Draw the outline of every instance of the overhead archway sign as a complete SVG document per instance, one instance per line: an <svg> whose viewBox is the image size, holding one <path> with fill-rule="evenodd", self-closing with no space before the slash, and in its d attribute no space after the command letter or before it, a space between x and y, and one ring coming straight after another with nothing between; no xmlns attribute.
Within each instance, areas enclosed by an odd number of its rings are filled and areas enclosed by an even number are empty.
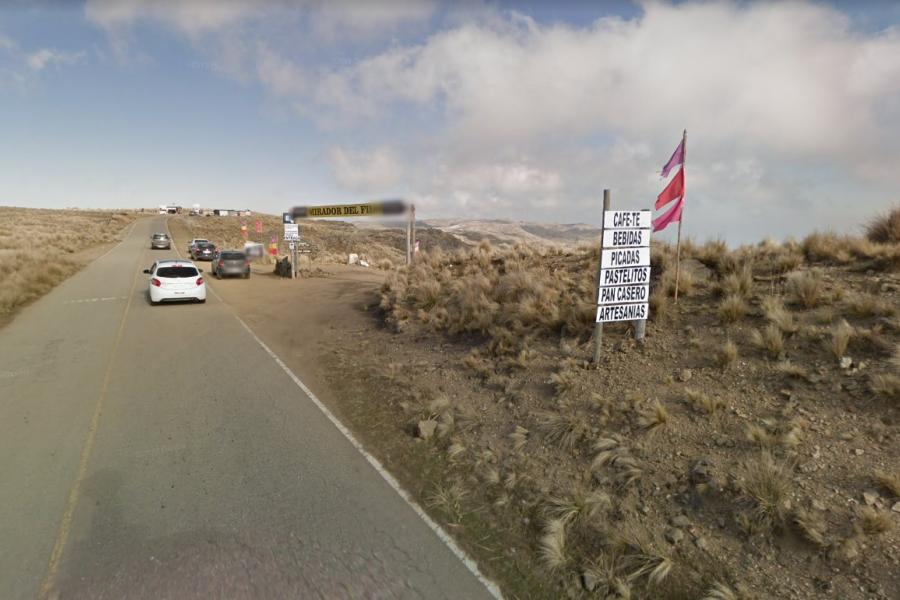
<svg viewBox="0 0 900 600"><path fill-rule="evenodd" d="M387 200L364 203L332 205L306 206L297 206L292 208L291 215L293 219L320 218L344 218L378 216L392 216L405 214L408 209L406 202L398 200Z"/></svg>

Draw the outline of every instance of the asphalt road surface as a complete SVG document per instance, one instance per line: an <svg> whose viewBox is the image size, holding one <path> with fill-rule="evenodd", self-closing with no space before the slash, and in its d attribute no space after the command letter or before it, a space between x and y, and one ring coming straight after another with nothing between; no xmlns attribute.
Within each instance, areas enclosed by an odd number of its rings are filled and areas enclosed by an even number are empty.
<svg viewBox="0 0 900 600"><path fill-rule="evenodd" d="M0 598L490 598L484 586L333 425L211 292L206 304L149 306L143 269L175 252L149 250L150 233L165 230L163 217L138 220L124 242L25 310L0 332Z"/></svg>

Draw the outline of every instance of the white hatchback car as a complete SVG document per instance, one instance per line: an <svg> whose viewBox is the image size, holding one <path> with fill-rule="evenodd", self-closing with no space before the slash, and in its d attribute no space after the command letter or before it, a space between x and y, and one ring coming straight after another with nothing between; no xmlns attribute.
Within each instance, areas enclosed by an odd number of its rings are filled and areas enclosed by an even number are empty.
<svg viewBox="0 0 900 600"><path fill-rule="evenodd" d="M190 261L173 259L157 261L150 269L144 269L144 273L150 275L149 284L149 292L151 304L155 305L165 301L178 301L189 300L202 303L206 301L206 286L199 268Z"/></svg>

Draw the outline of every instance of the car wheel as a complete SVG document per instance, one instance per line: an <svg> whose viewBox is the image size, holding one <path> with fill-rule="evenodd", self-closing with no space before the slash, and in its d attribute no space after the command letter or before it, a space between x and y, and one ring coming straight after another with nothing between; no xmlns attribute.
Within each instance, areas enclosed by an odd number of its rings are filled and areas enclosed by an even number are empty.
<svg viewBox="0 0 900 600"><path fill-rule="evenodd" d="M198 303L203 304L207 301L206 300L204 297L204 299L200 299L199 298Z"/></svg>

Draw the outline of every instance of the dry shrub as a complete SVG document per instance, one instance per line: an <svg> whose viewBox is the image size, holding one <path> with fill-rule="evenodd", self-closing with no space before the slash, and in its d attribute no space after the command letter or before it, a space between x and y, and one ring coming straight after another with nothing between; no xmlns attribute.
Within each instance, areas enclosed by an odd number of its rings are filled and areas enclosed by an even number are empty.
<svg viewBox="0 0 900 600"><path fill-rule="evenodd" d="M545 512L550 520L561 520L568 525L580 520L591 520L595 518L611 506L611 500L609 495L601 489L588 489L582 486L575 486L567 496L555 496L550 498Z"/></svg>
<svg viewBox="0 0 900 600"><path fill-rule="evenodd" d="M836 359L840 359L845 356L850 340L854 333L854 329L843 319L831 328L831 333L829 349Z"/></svg>
<svg viewBox="0 0 900 600"><path fill-rule="evenodd" d="M819 303L822 296L824 285L824 280L821 271L814 269L814 270L799 272L794 272L788 275L788 285L794 301L805 308L815 308Z"/></svg>
<svg viewBox="0 0 900 600"><path fill-rule="evenodd" d="M896 244L900 243L900 206L894 208L887 213L874 218L867 226L866 231L866 236L868 240L875 243L888 244Z"/></svg>
<svg viewBox="0 0 900 600"><path fill-rule="evenodd" d="M794 333L799 330L799 326L794 315L785 306L783 300L780 296L767 296L762 301L761 305L765 316L767 320L775 325L784 333Z"/></svg>
<svg viewBox="0 0 900 600"><path fill-rule="evenodd" d="M737 262L734 255L722 239L718 239L707 242L693 251L692 256L707 267L711 269L721 276L734 271L737 267Z"/></svg>
<svg viewBox="0 0 900 600"><path fill-rule="evenodd" d="M713 414L725 407L725 402L720 398L716 397L712 397L700 391L688 388L685 388L684 393L685 400L695 411L709 414Z"/></svg>
<svg viewBox="0 0 900 600"><path fill-rule="evenodd" d="M664 543L647 528L633 523L626 523L617 529L614 540L614 546L622 558L623 568L627 574L626 579L630 581L644 581L647 586L660 586L673 570L674 562Z"/></svg>
<svg viewBox="0 0 900 600"><path fill-rule="evenodd" d="M821 547L825 547L828 543L826 537L827 529L827 525L820 512L800 507L793 514L792 520L797 529L806 540L815 545Z"/></svg>
<svg viewBox="0 0 900 600"><path fill-rule="evenodd" d="M649 305L650 319L656 322L663 321L670 315L672 307L672 301L665 290L657 288L651 294L649 298Z"/></svg>
<svg viewBox="0 0 900 600"><path fill-rule="evenodd" d="M893 302L882 297L873 294L859 293L853 293L846 299L847 307L851 315L859 318L863 318L877 316L889 316L895 314L896 308Z"/></svg>
<svg viewBox="0 0 900 600"><path fill-rule="evenodd" d="M861 532L871 536L881 535L892 530L894 525L891 515L887 512L876 509L872 507L864 507L859 510L859 519L856 525Z"/></svg>
<svg viewBox="0 0 900 600"><path fill-rule="evenodd" d="M516 424L515 430L508 436L512 443L514 450L519 451L524 447L528 440L529 430Z"/></svg>
<svg viewBox="0 0 900 600"><path fill-rule="evenodd" d="M638 412L638 422L639 426L649 431L654 432L659 430L667 425L670 417L665 407L656 399L652 405Z"/></svg>
<svg viewBox="0 0 900 600"><path fill-rule="evenodd" d="M769 531L783 526L786 522L788 514L787 502L791 489L790 466L784 463L778 463L768 451L763 451L754 459L750 459L743 464L739 485L741 492L752 508L752 519L755 525Z"/></svg>
<svg viewBox="0 0 900 600"><path fill-rule="evenodd" d="M544 434L545 440L549 443L554 443L566 450L570 450L590 433L587 416L583 413L574 409L569 404L561 403L558 411L541 411L535 414L538 426Z"/></svg>
<svg viewBox="0 0 900 600"><path fill-rule="evenodd" d="M732 587L723 582L715 582L705 593L701 600L750 600L753 598L743 586L738 586Z"/></svg>
<svg viewBox="0 0 900 600"><path fill-rule="evenodd" d="M722 321L726 323L733 323L742 319L749 311L749 307L743 297L739 295L729 295L723 299L719 306L718 312Z"/></svg>
<svg viewBox="0 0 900 600"><path fill-rule="evenodd" d="M888 494L889 497L896 498L900 498L900 474L884 472L886 471L876 470L873 475L873 481Z"/></svg>
<svg viewBox="0 0 900 600"><path fill-rule="evenodd" d="M723 369L729 369L734 365L738 357L738 349L735 343L728 339L719 349L716 355L716 363Z"/></svg>
<svg viewBox="0 0 900 600"><path fill-rule="evenodd" d="M548 522L539 543L540 555L549 570L554 571L561 569L568 563L570 559L566 543L567 539L566 522L560 519L556 519Z"/></svg>
<svg viewBox="0 0 900 600"><path fill-rule="evenodd" d="M796 364L786 360L776 363L775 370L789 377L806 380L810 376L807 368L801 365Z"/></svg>
<svg viewBox="0 0 900 600"><path fill-rule="evenodd" d="M755 328L751 333L751 342L757 347L767 352L774 357L779 357L784 351L784 340L781 329L774 323L770 323L761 331Z"/></svg>
<svg viewBox="0 0 900 600"><path fill-rule="evenodd" d="M458 483L452 483L447 485L439 484L435 485L434 489L426 500L428 506L436 509L442 512L448 518L451 523L457 523L462 519L463 513L463 501L468 494L464 488Z"/></svg>
<svg viewBox="0 0 900 600"><path fill-rule="evenodd" d="M678 290L679 296L689 296L694 292L697 282L694 273L686 269L680 268L678 274ZM673 268L664 272L660 279L659 284L668 296L674 296L676 284L676 270Z"/></svg>
<svg viewBox="0 0 900 600"><path fill-rule="evenodd" d="M599 438L592 447L597 453L592 461L590 471L595 472L609 465L616 470L618 482L626 486L637 481L643 475L643 470L636 459L631 453L628 447L624 445L621 436L613 434L608 437Z"/></svg>
<svg viewBox="0 0 900 600"><path fill-rule="evenodd" d="M871 377L870 385L872 390L876 395L893 399L900 399L900 376L893 374L885 373L887 374L878 374Z"/></svg>
<svg viewBox="0 0 900 600"><path fill-rule="evenodd" d="M753 282L753 278L752 267L749 263L745 263L738 269L724 276L721 281L719 287L720 294L725 297L732 296L737 296L743 299L749 299L752 294Z"/></svg>
<svg viewBox="0 0 900 600"><path fill-rule="evenodd" d="M802 241L801 246L802 250L808 261L813 262L830 262L842 264L846 264L852 260L852 255L849 248L850 240L847 236L839 236L833 233L814 232L808 236Z"/></svg>

